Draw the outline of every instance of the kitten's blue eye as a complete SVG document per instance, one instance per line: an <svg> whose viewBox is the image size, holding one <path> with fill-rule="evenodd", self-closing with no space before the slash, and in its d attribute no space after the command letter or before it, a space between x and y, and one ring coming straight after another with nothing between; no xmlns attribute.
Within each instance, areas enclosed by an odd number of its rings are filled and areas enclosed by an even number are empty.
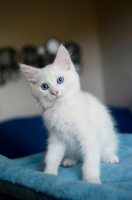
<svg viewBox="0 0 132 200"><path fill-rule="evenodd" d="M58 85L59 84L62 84L64 82L64 78L63 77L59 77L57 80Z"/></svg>
<svg viewBox="0 0 132 200"><path fill-rule="evenodd" d="M41 85L41 87L43 90L47 90L49 88L48 84L45 83Z"/></svg>

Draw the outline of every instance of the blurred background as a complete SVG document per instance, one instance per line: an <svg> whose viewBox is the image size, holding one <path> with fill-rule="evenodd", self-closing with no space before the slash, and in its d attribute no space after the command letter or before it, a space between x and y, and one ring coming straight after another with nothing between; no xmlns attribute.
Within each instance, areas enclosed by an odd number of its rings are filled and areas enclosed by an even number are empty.
<svg viewBox="0 0 132 200"><path fill-rule="evenodd" d="M70 0L57 1L51 0L32 0L14 1L0 0L0 72L1 76L0 93L0 122L4 120L17 117L28 116L39 114L42 110L35 104L37 104L36 100L32 97L30 87L24 77L16 72L18 71L17 61L25 62L32 61L29 57L33 55L34 59L37 53L37 59L32 63L36 65L40 64L39 68L42 67L41 58L46 55L45 60L47 63L50 55L50 62L54 57L54 52L49 52L47 45L49 41L53 38L57 39L56 42L65 44L68 48L68 44L75 44L79 50L79 57L76 63L80 66L79 72L81 81L82 89L91 93L99 98L104 103L109 106L124 107L132 107L132 1L130 0L123 1L99 0ZM8 70L6 67L12 63ZM30 59L27 61L27 57Z"/></svg>

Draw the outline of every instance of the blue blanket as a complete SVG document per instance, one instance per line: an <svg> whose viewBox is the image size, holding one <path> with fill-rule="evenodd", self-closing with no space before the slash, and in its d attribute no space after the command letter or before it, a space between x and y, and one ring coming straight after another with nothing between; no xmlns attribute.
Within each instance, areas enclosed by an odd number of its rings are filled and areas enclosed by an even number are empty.
<svg viewBox="0 0 132 200"><path fill-rule="evenodd" d="M18 195L15 191L13 194L13 187L14 185L21 186L19 193L19 198L23 200L23 195L24 191L29 190L39 194L45 194L48 196L53 197L57 199L85 200L86 199L98 200L105 199L111 200L120 199L132 199L132 135L124 134L119 134L119 138L120 142L118 156L119 154L120 162L119 164L109 164L101 163L100 169L101 171L101 178L102 184L100 185L84 182L80 180L82 176L81 171L82 164L81 163L77 165L70 168L59 167L59 175L57 176L45 174L42 172L44 166L43 162L44 158L44 152L21 158L15 159L8 159L7 157L0 155L0 180L2 183L0 186L0 192L4 191L4 193L9 194L12 190L12 196L18 197ZM8 190L6 191L5 187L6 183L11 183L10 187L12 187L10 191L8 185ZM25 199L33 199L26 196L26 192L25 193Z"/></svg>

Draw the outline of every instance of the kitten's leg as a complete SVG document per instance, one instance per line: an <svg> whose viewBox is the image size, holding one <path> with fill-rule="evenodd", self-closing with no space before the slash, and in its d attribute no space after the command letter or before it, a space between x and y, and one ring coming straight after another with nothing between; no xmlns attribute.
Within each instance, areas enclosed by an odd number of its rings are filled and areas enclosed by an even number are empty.
<svg viewBox="0 0 132 200"><path fill-rule="evenodd" d="M62 162L62 166L66 168L68 168L77 164L77 160L70 158L66 157L68 158L64 158Z"/></svg>
<svg viewBox="0 0 132 200"><path fill-rule="evenodd" d="M83 175L83 180L87 182L95 183L99 184L101 183L100 178L100 148L99 143L97 138L85 138L87 137L83 138L86 140L82 141L81 140L81 145L82 153L84 157L83 159L84 161L82 169Z"/></svg>
<svg viewBox="0 0 132 200"><path fill-rule="evenodd" d="M65 150L65 146L63 142L62 141L58 141L54 139L55 140L51 140L53 141L49 143L48 148L47 154L45 160L45 166L46 164L44 172L45 173L57 175L58 173L58 168L64 155Z"/></svg>
<svg viewBox="0 0 132 200"><path fill-rule="evenodd" d="M116 156L116 152L118 148L118 142L117 137L114 131L111 131L110 134L111 135L110 140L106 142L106 146L104 146L104 148L102 150L101 157L101 161L107 163L114 164L119 163L119 159L117 155Z"/></svg>
<svg viewBox="0 0 132 200"><path fill-rule="evenodd" d="M115 164L119 163L119 159L117 155L115 154L116 150L116 145L111 144L111 145L108 146L104 148L102 153L101 160L102 162L111 164Z"/></svg>

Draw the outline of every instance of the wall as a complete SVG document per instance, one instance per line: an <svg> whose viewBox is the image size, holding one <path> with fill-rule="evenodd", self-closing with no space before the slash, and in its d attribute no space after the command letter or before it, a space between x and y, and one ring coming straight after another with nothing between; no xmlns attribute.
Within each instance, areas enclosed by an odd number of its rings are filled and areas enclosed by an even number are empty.
<svg viewBox="0 0 132 200"><path fill-rule="evenodd" d="M110 105L119 106L123 106L128 107L132 106L132 1L127 0L125 1L116 1L106 0L108 1L102 0L97 0L96 9L97 13L98 29L101 52L103 73L104 83L105 96L106 104Z"/></svg>
<svg viewBox="0 0 132 200"><path fill-rule="evenodd" d="M82 52L83 66L84 64L83 74L81 75L81 79L82 89L89 91L93 93L103 101L105 101L103 83L101 63L100 56L99 44L96 20L95 5L95 0L84 1L86 0L78 1L80 0L75 1L71 0L72 1L62 0L64 1L55 0L46 1L40 0L34 1L30 0L16 1L12 0L8 1L1 1L0 10L0 46L12 46L19 50L25 45L30 44L39 45L44 44L47 39L54 36L59 38L62 41L76 41L80 44ZM30 89L27 83L23 77L14 83L8 83L4 86L0 88L0 121L10 118L14 117L21 116L33 115L33 109L37 103L33 99L30 93ZM39 113L40 110L35 109L34 113L35 112Z"/></svg>

